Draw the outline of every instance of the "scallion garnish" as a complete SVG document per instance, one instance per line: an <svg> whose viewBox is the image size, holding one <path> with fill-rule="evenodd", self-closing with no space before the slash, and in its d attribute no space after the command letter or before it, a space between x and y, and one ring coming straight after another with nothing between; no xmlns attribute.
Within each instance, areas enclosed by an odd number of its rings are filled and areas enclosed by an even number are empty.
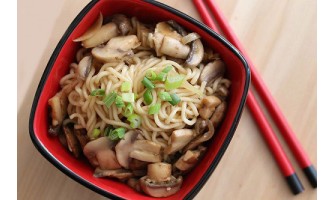
<svg viewBox="0 0 335 200"><path fill-rule="evenodd" d="M104 96L105 94L105 90L103 89L96 89L92 91L90 95L93 96Z"/></svg>
<svg viewBox="0 0 335 200"><path fill-rule="evenodd" d="M157 77L156 80L160 81L164 81L162 82L166 81L167 75L168 74L164 72L160 72Z"/></svg>
<svg viewBox="0 0 335 200"><path fill-rule="evenodd" d="M113 129L113 127L111 126L109 126L105 128L104 132L104 136L108 136Z"/></svg>
<svg viewBox="0 0 335 200"><path fill-rule="evenodd" d="M152 91L150 89L146 89L146 90L143 95L144 101L145 104L148 105L152 103L153 98Z"/></svg>
<svg viewBox="0 0 335 200"><path fill-rule="evenodd" d="M121 91L124 92L129 92L131 89L131 83L128 81L126 81L122 83L121 87Z"/></svg>
<svg viewBox="0 0 335 200"><path fill-rule="evenodd" d="M92 135L92 139L95 139L99 137L97 136L99 136L101 131L99 130L101 129L96 128L94 129L93 130Z"/></svg>
<svg viewBox="0 0 335 200"><path fill-rule="evenodd" d="M156 80L157 76L157 74L152 70L148 70L146 74L146 77L150 80Z"/></svg>
<svg viewBox="0 0 335 200"><path fill-rule="evenodd" d="M181 86L185 78L185 76L184 75L176 74L178 75L168 76L165 82L165 89L170 90L176 89L177 88Z"/></svg>
<svg viewBox="0 0 335 200"><path fill-rule="evenodd" d="M128 117L133 114L133 108L132 104L128 103L125 108L123 115L126 117Z"/></svg>
<svg viewBox="0 0 335 200"><path fill-rule="evenodd" d="M130 123L130 127L133 128L137 128L139 127L141 123L141 119L139 115L135 114L131 114L128 118L127 116L127 119Z"/></svg>
<svg viewBox="0 0 335 200"><path fill-rule="evenodd" d="M108 136L111 140L114 140L123 139L126 131L126 129L122 127L115 129L112 131L111 130Z"/></svg>
<svg viewBox="0 0 335 200"><path fill-rule="evenodd" d="M170 96L172 100L168 102L171 104L172 106L173 104L173 106L178 104L181 100L179 96L177 94L173 93L171 94L170 95Z"/></svg>
<svg viewBox="0 0 335 200"><path fill-rule="evenodd" d="M135 93L122 93L122 100L125 102L134 102L135 97L134 94Z"/></svg>
<svg viewBox="0 0 335 200"><path fill-rule="evenodd" d="M142 79L142 83L146 88L151 89L155 88L155 86L147 77L144 77L143 81Z"/></svg>
<svg viewBox="0 0 335 200"><path fill-rule="evenodd" d="M117 108L121 108L125 106L125 105L123 101L121 96L117 95L115 99L115 104Z"/></svg>
<svg viewBox="0 0 335 200"><path fill-rule="evenodd" d="M162 71L162 72L167 73L171 70L173 69L173 67L169 65L170 66L165 67Z"/></svg>
<svg viewBox="0 0 335 200"><path fill-rule="evenodd" d="M155 114L159 113L160 107L161 109L161 104L159 103L157 103L149 107L149 112L148 110L149 115Z"/></svg>
<svg viewBox="0 0 335 200"><path fill-rule="evenodd" d="M106 96L105 97L103 100L104 103L109 109L110 107L116 99L117 95L115 92L113 92L111 93Z"/></svg>
<svg viewBox="0 0 335 200"><path fill-rule="evenodd" d="M169 93L167 92L159 92L159 98L163 101L172 101L172 99Z"/></svg>

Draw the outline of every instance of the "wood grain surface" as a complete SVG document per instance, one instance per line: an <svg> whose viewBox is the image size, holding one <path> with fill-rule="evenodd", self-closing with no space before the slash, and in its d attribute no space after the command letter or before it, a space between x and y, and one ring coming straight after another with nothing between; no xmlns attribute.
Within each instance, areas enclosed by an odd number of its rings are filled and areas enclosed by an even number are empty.
<svg viewBox="0 0 335 200"><path fill-rule="evenodd" d="M316 0L216 0L220 8L227 18L264 80L314 164L317 168L316 127ZM34 94L43 71L55 47L72 20L90 0L60 0L56 1L48 0L18 0L18 64L17 119L18 153L17 157L18 165L18 199L31 200L48 199L77 200L106 199L69 178L58 170L37 152L30 139L28 129L29 115ZM286 183L260 134L258 129L246 106L234 137L228 149L212 175L195 199L209 199L213 200L230 199L238 200L255 199L287 200L291 199L300 200L312 200L316 199L317 190L312 188L289 152L287 146L283 143L284 148L289 155L305 188L304 192L296 196L292 195ZM195 18L200 19L191 0L161 0L165 3Z"/></svg>

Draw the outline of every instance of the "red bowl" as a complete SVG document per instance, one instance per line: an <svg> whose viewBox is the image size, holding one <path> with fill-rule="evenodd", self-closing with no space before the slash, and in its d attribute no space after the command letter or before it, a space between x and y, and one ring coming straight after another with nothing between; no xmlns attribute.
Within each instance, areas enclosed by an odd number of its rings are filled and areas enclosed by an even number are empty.
<svg viewBox="0 0 335 200"><path fill-rule="evenodd" d="M79 47L78 43L71 41L84 33L86 29L90 26L101 12L105 16L111 15L117 13L121 13L131 16L136 16L139 20L147 22L155 22L173 19L186 28L195 32L201 35L203 42L212 47L215 51L219 53L226 64L227 70L226 74L232 82L226 116L211 142L208 143L208 150L203 159L184 179L182 187L176 194L164 199L192 199L199 191L208 179L220 160L228 146L233 136L236 129L245 103L250 81L250 72L247 63L238 50L234 47L224 38L216 33L200 22L181 12L161 3L153 1L129 0L93 0L83 9L73 21L68 28L55 49L50 59L42 76L35 95L30 115L29 128L31 139L35 146L44 157L60 170L76 181L93 190L109 198L118 199L156 199L137 192L125 184L109 179L97 178L93 177L93 168L85 161L76 159L59 143L58 139L49 137L47 132L48 128L48 99L60 90L59 81L64 75L68 73L70 63L74 61L75 53Z"/></svg>

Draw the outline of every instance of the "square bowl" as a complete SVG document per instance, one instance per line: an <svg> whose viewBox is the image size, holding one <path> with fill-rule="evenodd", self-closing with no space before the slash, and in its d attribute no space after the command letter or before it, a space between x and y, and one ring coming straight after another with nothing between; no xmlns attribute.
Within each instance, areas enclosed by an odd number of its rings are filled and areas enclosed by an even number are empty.
<svg viewBox="0 0 335 200"><path fill-rule="evenodd" d="M136 16L140 21L149 22L158 22L173 19L187 29L198 33L201 37L202 41L218 53L226 64L226 77L231 80L230 94L228 100L227 110L224 119L208 146L206 154L194 169L185 176L181 189L175 194L164 199L191 199L197 194L213 172L227 148L233 136L238 124L245 103L250 81L250 72L247 64L245 60L238 50L234 47L224 38L210 29L205 25L181 12L161 3L153 1L129 0L93 0L83 9L73 21L68 28L55 49L50 59L42 76L35 95L30 115L29 130L32 141L39 152L57 168L70 177L85 186L109 198L116 199L157 199L137 192L125 184L111 179L94 178L92 168L86 161L76 159L61 145L58 139L48 136L48 99L55 95L60 89L59 81L64 75L68 73L70 63L75 60L75 54L80 45L72 41L85 32L88 27L93 24L100 12L105 16L120 13L130 16Z"/></svg>

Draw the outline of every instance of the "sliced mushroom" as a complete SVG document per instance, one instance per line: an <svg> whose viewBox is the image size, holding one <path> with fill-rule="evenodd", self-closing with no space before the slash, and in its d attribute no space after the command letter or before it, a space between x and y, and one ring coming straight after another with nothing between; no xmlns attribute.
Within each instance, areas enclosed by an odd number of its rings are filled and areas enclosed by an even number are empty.
<svg viewBox="0 0 335 200"><path fill-rule="evenodd" d="M151 141L145 140L137 140L134 142L133 149L130 153L130 157L141 161L150 162L160 162L162 158L161 157L160 152L161 146L158 144Z"/></svg>
<svg viewBox="0 0 335 200"><path fill-rule="evenodd" d="M200 147L196 150L189 150L183 155L182 155L174 165L177 169L183 172L186 172L193 168L200 159L201 155L205 152L206 148L202 146L198 146Z"/></svg>
<svg viewBox="0 0 335 200"><path fill-rule="evenodd" d="M141 170L146 169L148 164L150 163L142 161L135 159L131 159L131 161L129 163L129 169L134 170Z"/></svg>
<svg viewBox="0 0 335 200"><path fill-rule="evenodd" d="M225 67L224 63L220 60L216 60L212 62L211 62L206 65L202 71L200 76L198 80L200 85L203 81L205 81L209 84L213 81L214 81L216 77L223 76L225 71Z"/></svg>
<svg viewBox="0 0 335 200"><path fill-rule="evenodd" d="M117 145L115 146L115 150L117 159L121 166L127 169L129 168L129 164L131 160L131 159L129 156L130 152L132 151L134 142L135 142L137 137L139 133L137 130L130 130L125 134L124 139L119 141Z"/></svg>
<svg viewBox="0 0 335 200"><path fill-rule="evenodd" d="M130 20L125 15L121 14L115 14L117 15L113 15L112 20L113 22L117 24L118 28L122 35L126 35L132 30L132 26Z"/></svg>
<svg viewBox="0 0 335 200"><path fill-rule="evenodd" d="M222 120L224 116L227 105L226 102L222 102L219 106L216 107L215 111L211 117L210 120L213 124L214 127L217 127L218 125Z"/></svg>
<svg viewBox="0 0 335 200"><path fill-rule="evenodd" d="M139 192L141 192L141 188L139 182L139 180L135 178L130 178L129 180L128 178L127 185L128 185L134 189Z"/></svg>
<svg viewBox="0 0 335 200"><path fill-rule="evenodd" d="M187 31L175 21L174 20L171 20L167 21L168 24L178 32L181 36L185 36L187 35Z"/></svg>
<svg viewBox="0 0 335 200"><path fill-rule="evenodd" d="M52 126L54 127L62 124L63 121L67 113L67 109L68 101L67 97L64 95L62 91L60 92L59 92L54 96L48 100L48 105L50 106L51 110L50 114L52 122Z"/></svg>
<svg viewBox="0 0 335 200"><path fill-rule="evenodd" d="M164 36L163 41L162 39L162 44L160 48L160 53L168 55L173 57L178 58L186 59L188 56L190 52L190 48L188 45L184 45L178 40L174 38L168 36Z"/></svg>
<svg viewBox="0 0 335 200"><path fill-rule="evenodd" d="M137 21L137 36L140 41L142 46L144 47L148 47L153 48L154 46L152 38L153 36L153 31L151 27L147 25L142 24L141 22Z"/></svg>
<svg viewBox="0 0 335 200"><path fill-rule="evenodd" d="M78 38L77 38L72 41L77 42L82 41L90 38L101 28L103 21L103 17L102 13L100 13L98 18L94 23L94 24L87 29L85 33Z"/></svg>
<svg viewBox="0 0 335 200"><path fill-rule="evenodd" d="M169 143L167 147L164 152L166 154L171 154L176 152L184 148L194 137L194 133L192 129L179 129L181 130L177 130L173 131L169 140Z"/></svg>
<svg viewBox="0 0 335 200"><path fill-rule="evenodd" d="M93 36L88 39L83 41L82 44L85 48L90 48L95 47L108 41L112 38L118 36L118 29L115 23L110 22L102 26Z"/></svg>
<svg viewBox="0 0 335 200"><path fill-rule="evenodd" d="M82 129L84 128L80 129L74 129L74 133L79 142L82 149L84 149L84 148L89 141L90 141L88 136L87 133L86 129Z"/></svg>
<svg viewBox="0 0 335 200"><path fill-rule="evenodd" d="M202 107L199 110L199 114L203 120L204 118L205 120L210 118L214 112L216 107L221 103L221 101L218 97L214 96L207 96L203 98L201 104Z"/></svg>
<svg viewBox="0 0 335 200"><path fill-rule="evenodd" d="M183 152L186 152L187 150L191 150L198 146L202 143L207 141L213 137L215 130L215 129L211 121L209 120L207 120L208 127L208 131L203 134L198 136L191 141L183 150Z"/></svg>
<svg viewBox="0 0 335 200"><path fill-rule="evenodd" d="M172 27L166 22L159 22L161 23L157 23L155 29L155 33L161 33L162 35L170 37L175 39L179 41L182 39L182 35L181 35Z"/></svg>
<svg viewBox="0 0 335 200"><path fill-rule="evenodd" d="M48 133L50 136L56 136L60 134L60 131L61 125L54 126L50 125L49 124Z"/></svg>
<svg viewBox="0 0 335 200"><path fill-rule="evenodd" d="M148 166L148 175L141 178L140 181L140 186L143 192L153 197L165 197L170 196L176 193L180 188L183 180L181 175L180 177L179 175L178 179L171 175L171 165L167 163L153 163Z"/></svg>
<svg viewBox="0 0 335 200"><path fill-rule="evenodd" d="M121 180L125 180L130 178L133 177L133 173L130 171L122 168L120 169L109 169L105 170L98 168L96 168L94 174L94 176L99 178L101 177L105 177L116 178Z"/></svg>
<svg viewBox="0 0 335 200"><path fill-rule="evenodd" d="M201 62L203 58L204 54L204 49L202 43L200 39L196 39L195 41L192 41L191 45L191 49L190 53L189 53L185 63L189 67L194 67L198 66Z"/></svg>
<svg viewBox="0 0 335 200"><path fill-rule="evenodd" d="M63 126L64 135L65 135L67 143L68 148L71 153L77 158L79 158L80 154L81 154L82 150L80 146L80 144L73 131L69 127L65 126Z"/></svg>
<svg viewBox="0 0 335 200"><path fill-rule="evenodd" d="M118 162L115 153L112 149L115 145L113 141L112 141L107 137L101 137L88 143L86 145L84 148L84 154L89 161L94 167L98 167L102 169L117 169L121 168L121 166Z"/></svg>
<svg viewBox="0 0 335 200"><path fill-rule="evenodd" d="M152 39L157 56L161 56L163 53L161 52L161 48L163 43L164 37L167 36L177 41L176 43L180 42L182 38L182 36L173 29L168 23L164 22L159 22L161 23L156 24L155 30L153 35L152 36L148 35L148 40L150 43L151 39ZM188 56L186 55L184 59ZM183 44L179 45L180 46ZM169 55L168 53L167 55ZM171 53L171 50L170 51Z"/></svg>
<svg viewBox="0 0 335 200"><path fill-rule="evenodd" d="M194 127L195 133L196 135L203 134L206 129L208 126L207 121L201 118L198 118L196 122Z"/></svg>
<svg viewBox="0 0 335 200"><path fill-rule="evenodd" d="M171 177L171 173L172 169L171 164L167 163L160 162L158 163L149 164L148 166L147 173L148 180L149 179L159 182L169 181Z"/></svg>
<svg viewBox="0 0 335 200"><path fill-rule="evenodd" d="M122 59L124 56L133 54L132 49L133 49L137 48L140 44L140 43L136 35L130 35L126 36L121 36L115 37L109 40L107 44L103 47L96 47L92 49L92 55L99 60L105 62L111 62L113 61Z"/></svg>
<svg viewBox="0 0 335 200"><path fill-rule="evenodd" d="M84 56L80 62L79 62L78 66L75 71L79 78L83 79L84 80L86 79L91 69L92 61L92 56L85 56L85 58Z"/></svg>

